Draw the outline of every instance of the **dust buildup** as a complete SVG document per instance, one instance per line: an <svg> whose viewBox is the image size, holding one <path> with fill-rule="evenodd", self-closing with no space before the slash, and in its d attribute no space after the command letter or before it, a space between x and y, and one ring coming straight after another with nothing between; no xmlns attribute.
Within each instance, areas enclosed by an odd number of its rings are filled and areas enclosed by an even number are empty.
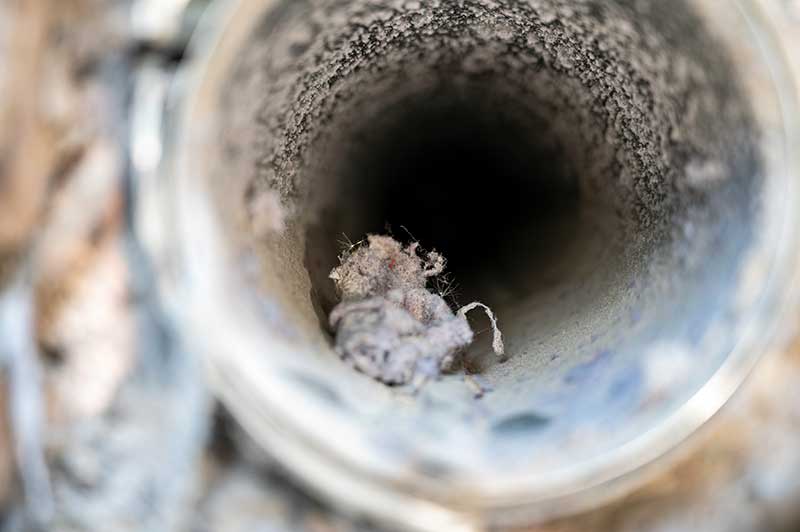
<svg viewBox="0 0 800 532"><path fill-rule="evenodd" d="M568 150L569 172L580 177L581 190L612 205L630 227L630 237L660 241L675 217L707 190L693 188L693 194L679 194L686 181L685 165L723 151L738 155L720 163L726 175L735 176L733 169L746 168L751 153L747 109L734 83L716 85L714 80L731 79L730 67L687 3L601 2L594 0L529 0L516 2L489 0L410 2L387 0L354 0L346 2L297 1L284 3L280 16L267 19L236 69L236 78L224 100L228 152L239 154L257 193L276 191L287 204L303 203L308 195L323 203L324 195L352 176L353 151L369 150L389 109L403 109L411 101L427 101L434 109L465 97L476 114L494 114L512 109L546 151ZM374 124L376 134L343 135L365 124ZM666 20L680 29L681 39L673 39L662 28Z"/></svg>
<svg viewBox="0 0 800 532"><path fill-rule="evenodd" d="M466 318L466 313L478 307L484 308L491 319L494 335L493 348L497 355L504 355L502 336L493 313L483 304L473 303L454 313L442 296L427 290L428 280L442 274L446 264L445 258L434 251L420 256L418 242L405 247L389 236L370 235L365 244L356 246L341 256L341 265L330 274L343 300L330 314L329 323L336 331L335 349L342 359L369 376L387 384L402 385L416 380L436 377L442 372L452 370L458 357L474 340L474 334Z"/></svg>
<svg viewBox="0 0 800 532"><path fill-rule="evenodd" d="M288 213L286 242L293 238L299 275L308 274L313 311L308 323L327 318L338 298L327 276L337 264L335 240L340 234L362 235L381 231L384 223L434 226L424 239L448 249L448 257L464 267L459 277L497 305L521 305L503 313L505 333L512 334L513 311L533 312L538 323L564 323L562 334L578 347L598 323L595 316L622 316L654 294L670 294L707 265L712 243L734 247L739 240L718 236L722 224L734 219L744 227L757 211L759 175L749 104L740 91L730 62L685 0L670 3L592 0L438 1L350 0L346 2L293 0L264 20L240 57L221 101L221 151L220 197L230 195L231 179L245 181L240 188L258 195L276 194ZM551 304L529 298L544 276L519 291L529 271L517 251L540 257L545 267L570 255L542 290L585 285ZM554 192L564 192L565 205L546 202L534 210L534 203ZM287 250L264 241L262 254L279 257ZM515 186L529 187L547 193L512 195ZM464 160L485 161L489 171L472 170ZM564 246L548 246L552 235L564 232ZM665 279L660 283L633 284L633 278ZM447 223L431 223L427 213L436 213ZM508 172L495 171L498 159L508 163ZM518 338L538 335L520 326ZM501 252L486 254L485 240ZM465 171L447 173L444 162ZM603 235L590 227L598 219ZM490 190L485 197L470 191ZM673 273L693 268L686 276Z"/></svg>

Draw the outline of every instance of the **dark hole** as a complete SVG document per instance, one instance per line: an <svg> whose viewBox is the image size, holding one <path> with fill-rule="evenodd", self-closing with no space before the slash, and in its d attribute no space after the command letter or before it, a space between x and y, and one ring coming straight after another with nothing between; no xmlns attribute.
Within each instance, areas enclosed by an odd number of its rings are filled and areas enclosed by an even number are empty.
<svg viewBox="0 0 800 532"><path fill-rule="evenodd" d="M309 233L309 250L317 252L324 237L331 241L331 232L344 233L355 242L369 233L385 233L388 227L396 238L405 241L418 240L423 248L440 250L448 260L448 268L458 286L456 297L460 303L478 300L495 305L506 293L518 298L535 289L530 273L550 261L563 241L573 231L578 207L578 183L564 148L550 133L551 126L526 109L486 92L444 91L402 102L378 114L352 133L355 147L340 164L341 184L336 201L326 209L320 223ZM328 258L319 272L312 271L321 312L326 314L337 301L330 281L322 277L336 264L335 251L328 248Z"/></svg>

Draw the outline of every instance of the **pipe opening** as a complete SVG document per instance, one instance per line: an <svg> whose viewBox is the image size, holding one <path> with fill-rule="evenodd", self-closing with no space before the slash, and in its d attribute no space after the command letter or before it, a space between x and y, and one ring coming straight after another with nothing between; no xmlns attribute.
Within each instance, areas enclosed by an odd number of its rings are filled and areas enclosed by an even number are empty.
<svg viewBox="0 0 800 532"><path fill-rule="evenodd" d="M559 137L558 127L543 115L541 104L530 99L522 104L497 88L502 81L489 79L471 87L454 86L446 82L370 113L345 129L335 125L339 134L322 166L324 174L317 178L337 183L323 201L317 221L311 224L307 234L306 257L319 314L323 321L338 301L327 275L337 263L338 250L330 245L341 241L344 234L353 242L369 234L393 233L399 240L418 240L423 247L434 248L446 256L454 286L432 282L431 290L449 293L452 306L479 299L502 313L503 325L524 319L531 308L558 305L564 318L580 310L570 307L570 298L559 292L594 275L590 271L608 271L619 257L600 253L600 245L616 246L616 237L608 232L618 214L601 197L581 197L575 158L569 154L580 149L568 143L574 139ZM477 372L495 359L487 354L487 330L475 347L470 368ZM512 349L522 347L511 338Z"/></svg>
<svg viewBox="0 0 800 532"><path fill-rule="evenodd" d="M363 155L352 161L353 187L362 189L357 200L339 199L338 208L363 211L362 229L355 236L385 231L387 225L399 239L418 239L423 246L438 248L448 259L450 269L464 300L483 299L494 304L490 286L503 284L517 269L533 272L540 270L562 250L553 240L570 241L569 221L578 218L579 196L577 179L566 163L566 154L532 132L529 124L522 124L515 104L507 102L501 107L485 104L490 95L446 94L404 103L402 116L385 116L377 123L369 125ZM505 288L523 298L528 290L524 284Z"/></svg>
<svg viewBox="0 0 800 532"><path fill-rule="evenodd" d="M212 183L217 197L229 197L232 185L248 203L269 192L278 195L286 213L286 231L258 240L264 298L280 311L281 325L305 341L297 356L308 357L331 375L328 385L347 395L352 372L332 352L326 316L338 300L328 273L337 265L343 235L355 241L371 233L391 231L402 240L416 239L446 255L463 303L478 299L496 310L506 341L508 363L494 364L486 333L468 354L470 367L490 379L495 391L483 400L488 426L507 439L509 432L566 434L577 427L602 427L606 449L659 420L707 380L729 352L736 338L720 333L733 326L738 279L757 224L763 176L751 110L726 52L686 3L606 1L314 2L292 1L277 4L239 59L222 101L224 166L235 174ZM447 379L430 385L431 394L444 393L449 400L410 405L393 396L381 404L392 415L370 417L370 427L390 427L414 448L428 444L439 460L515 467L521 455L534 462L521 446L477 456L463 442L472 439L476 414L473 398L463 399ZM665 354L678 365L680 378L653 396L653 363ZM589 443L570 441L585 457L600 451ZM232 218L248 209L229 205L220 209ZM377 404L384 396L373 388L366 403Z"/></svg>

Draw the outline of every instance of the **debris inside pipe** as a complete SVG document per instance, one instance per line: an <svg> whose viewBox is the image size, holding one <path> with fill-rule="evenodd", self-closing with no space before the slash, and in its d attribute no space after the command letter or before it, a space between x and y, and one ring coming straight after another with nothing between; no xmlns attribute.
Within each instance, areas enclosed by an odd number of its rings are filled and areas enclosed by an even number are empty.
<svg viewBox="0 0 800 532"><path fill-rule="evenodd" d="M454 312L441 294L428 290L428 280L444 275L447 259L435 251L420 254L419 242L415 242L405 247L391 236L369 235L366 240L348 247L340 258L341 265L329 274L343 300L330 313L329 322L336 331L335 349L343 360L374 379L390 385L402 385L412 383L417 387L425 382L457 367L459 356L473 343L475 335L466 318L468 312L480 307L485 310L491 322L494 335L493 350L497 356L504 356L502 335L493 312L482 303L472 303Z"/></svg>

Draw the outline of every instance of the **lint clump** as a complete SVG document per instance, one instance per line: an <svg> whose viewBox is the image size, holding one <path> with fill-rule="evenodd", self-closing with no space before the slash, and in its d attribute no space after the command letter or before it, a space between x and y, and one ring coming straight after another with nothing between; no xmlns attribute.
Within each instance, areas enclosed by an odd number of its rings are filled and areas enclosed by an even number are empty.
<svg viewBox="0 0 800 532"><path fill-rule="evenodd" d="M336 331L335 349L343 360L374 379L389 385L420 384L454 368L459 357L474 340L475 335L465 315L475 308L484 308L491 321L494 334L493 349L498 356L504 356L502 336L492 310L480 303L471 303L454 312L442 296L428 289L428 281L445 274L446 259L435 251L420 254L419 243L412 243L406 247L390 236L369 235L366 241L350 247L340 258L340 265L330 273L342 300L329 315L330 326Z"/></svg>

